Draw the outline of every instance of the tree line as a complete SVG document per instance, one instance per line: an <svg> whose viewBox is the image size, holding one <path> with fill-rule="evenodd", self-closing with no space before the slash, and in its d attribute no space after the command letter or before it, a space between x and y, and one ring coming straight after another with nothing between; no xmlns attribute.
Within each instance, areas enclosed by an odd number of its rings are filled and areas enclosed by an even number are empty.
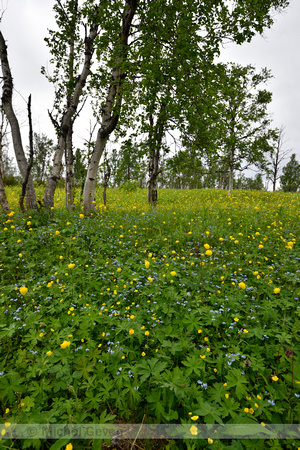
<svg viewBox="0 0 300 450"><path fill-rule="evenodd" d="M53 85L55 96L54 104L48 107L49 117L55 129L57 138L55 145L44 137L31 132L30 151L26 154L12 100L13 80L9 63L9 53L4 37L0 30L0 57L2 72L2 87L1 108L9 124L17 163L21 176L27 208L37 208L34 179L45 183L43 207L53 207L55 191L64 171L66 207L74 209L73 187L79 172L82 186L82 204L85 215L94 210L97 176L102 165L104 187L118 178L136 182L147 171L148 202L152 205L157 202L157 187L172 181L175 187L188 183L192 187L192 179L202 187L212 182L226 185L230 190L246 181L240 176L235 180L235 174L253 166L266 171L276 184L278 174L270 162L280 145L281 131L272 127L267 108L273 96L265 87L272 74L266 69L257 72L253 66L216 63L222 43L230 41L238 43L250 42L254 35L272 25L274 13L288 7L288 0L213 0L209 2L201 0L120 0L116 1L76 0L53 0L56 28L45 38L51 57L51 74L42 67L42 72ZM96 136L91 132L86 141L86 150L73 148L73 135L77 119L88 102L91 106L95 125ZM3 179L0 175L0 199L3 210L8 211ZM180 142L180 149L173 157L168 157L170 139ZM107 142L118 141L119 151L107 152ZM28 119L31 124L30 101L28 103Z"/></svg>

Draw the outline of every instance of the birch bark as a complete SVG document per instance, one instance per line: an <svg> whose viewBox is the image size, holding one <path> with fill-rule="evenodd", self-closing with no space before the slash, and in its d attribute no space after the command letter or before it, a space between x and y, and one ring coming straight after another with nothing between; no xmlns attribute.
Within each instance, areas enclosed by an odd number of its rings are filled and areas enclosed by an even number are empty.
<svg viewBox="0 0 300 450"><path fill-rule="evenodd" d="M101 126L98 132L94 148L89 162L83 195L83 208L84 214L88 214L94 210L94 206L96 179L100 160L104 151L107 140L109 136L117 126L122 102L122 95L120 91L122 86L123 81L126 75L121 69L117 68L112 70L111 83L109 87L108 93L101 117ZM126 4L124 10L124 17L122 25L122 30L120 34L121 54L121 58L115 62L117 67L126 61L127 57L127 50L129 34L134 16L137 6L137 0L126 0Z"/></svg>
<svg viewBox="0 0 300 450"><path fill-rule="evenodd" d="M13 81L7 55L7 47L3 36L0 30L0 58L3 77L2 100L2 104L4 112L10 125L14 150L19 170L21 174L23 183L26 177L28 164L26 158L23 147L19 124L12 105ZM27 209L37 209L36 195L33 180L31 176L29 176L26 191L26 205Z"/></svg>

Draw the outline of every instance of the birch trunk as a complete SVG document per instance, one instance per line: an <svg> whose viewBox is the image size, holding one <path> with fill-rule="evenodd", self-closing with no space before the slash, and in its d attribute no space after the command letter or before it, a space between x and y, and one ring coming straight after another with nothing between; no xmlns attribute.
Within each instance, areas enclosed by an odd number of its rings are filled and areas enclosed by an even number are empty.
<svg viewBox="0 0 300 450"><path fill-rule="evenodd" d="M231 195L232 195L233 191L233 187L234 171L234 150L232 147L230 154L229 171L229 190L228 194Z"/></svg>
<svg viewBox="0 0 300 450"><path fill-rule="evenodd" d="M3 156L3 145L5 133L4 118L4 116L3 111L1 115L2 117L0 132L0 204L5 215L9 214L11 212L7 199L5 191L4 180L4 176L3 159L2 154Z"/></svg>
<svg viewBox="0 0 300 450"><path fill-rule="evenodd" d="M65 201L66 207L71 210L74 210L74 200L73 191L74 169L74 158L72 142L72 124L68 133L66 143L65 159L66 165L65 193L66 195Z"/></svg>
<svg viewBox="0 0 300 450"><path fill-rule="evenodd" d="M5 215L9 214L11 212L7 199L5 191L4 180L3 164L2 159L2 134L0 137L0 204Z"/></svg>
<svg viewBox="0 0 300 450"><path fill-rule="evenodd" d="M98 33L99 24L91 24L89 35L85 39L85 62L81 73L77 80L75 88L71 98L70 103L63 115L60 126L59 132L59 136L57 145L53 160L53 167L52 172L47 182L44 197L44 207L53 207L55 190L59 179L62 167L62 159L67 143L67 137L70 131L72 124L72 119L76 111L83 88L90 72L91 63L94 50L94 41Z"/></svg>
<svg viewBox="0 0 300 450"><path fill-rule="evenodd" d="M120 91L123 81L126 76L119 68L112 69L111 83L108 90L108 93L101 117L101 126L97 133L97 137L93 151L89 162L83 195L83 210L84 214L90 214L94 209L94 205L96 181L97 174L100 160L104 151L109 135L113 132L117 125L122 102L122 95ZM126 0L126 5L124 9L122 28L120 35L120 43L121 58L116 60L116 66L123 65L127 58L127 50L129 33L133 19L137 6L137 0Z"/></svg>
<svg viewBox="0 0 300 450"><path fill-rule="evenodd" d="M25 155L23 147L19 124L12 105L13 80L11 74L7 54L7 46L0 30L0 57L3 77L2 100L3 109L9 123L11 130L14 150L19 170L21 174L23 183L26 177L28 164ZM34 185L32 177L29 175L26 192L26 205L27 209L37 209L37 205Z"/></svg>

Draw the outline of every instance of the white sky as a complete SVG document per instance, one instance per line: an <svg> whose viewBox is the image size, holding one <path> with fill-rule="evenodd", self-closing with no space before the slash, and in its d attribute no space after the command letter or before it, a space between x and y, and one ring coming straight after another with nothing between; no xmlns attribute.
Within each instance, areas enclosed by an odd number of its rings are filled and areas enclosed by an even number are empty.
<svg viewBox="0 0 300 450"><path fill-rule="evenodd" d="M47 113L47 109L51 109L53 94L53 87L40 72L41 66L47 66L49 57L46 44L43 39L48 35L47 28L55 28L54 16L52 10L53 0L0 0L0 9L5 11L0 27L8 46L8 55L15 86L15 95L14 99L19 119L22 125L22 131L25 147L28 141L26 101L32 93L32 108L34 127L34 131L45 133L55 141L55 134ZM300 66L300 55L299 51L300 43L300 0L291 0L290 7L281 14L275 16L275 23L271 30L266 30L264 37L256 36L251 43L240 46L229 44L223 51L221 57L222 61L233 61L243 65L252 64L259 70L263 67L270 68L275 78L269 82L268 88L273 94L273 100L269 109L273 116L275 126L285 126L286 148L292 148L300 160L300 88L299 84ZM81 122L76 121L75 138L75 145L82 146L82 138L88 137L89 119L88 115L83 111Z"/></svg>

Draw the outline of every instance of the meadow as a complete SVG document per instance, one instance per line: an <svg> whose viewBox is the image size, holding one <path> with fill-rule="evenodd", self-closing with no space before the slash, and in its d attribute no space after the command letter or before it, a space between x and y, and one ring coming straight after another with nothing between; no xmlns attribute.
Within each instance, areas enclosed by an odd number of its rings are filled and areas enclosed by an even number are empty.
<svg viewBox="0 0 300 450"><path fill-rule="evenodd" d="M197 425L230 424L259 425L263 431L271 424L300 424L300 301L300 249L298 240L300 225L300 194L237 191L230 197L222 190L160 190L158 207L149 208L145 189L132 192L109 189L107 209L102 203L99 190L95 212L89 216L82 215L78 196L74 213L64 210L64 191L57 191L55 207L52 211L31 211L23 216L17 209L18 190L10 188L7 192L12 211L10 217L0 216L0 414L2 419L0 448L72 449L120 448L211 449L293 449L300 446L298 437L260 439L250 435L248 439L216 439L214 435L199 440ZM187 424L189 432L185 439L119 441L115 443L98 439L20 440L8 438L14 424L65 424L103 423L114 424Z"/></svg>

